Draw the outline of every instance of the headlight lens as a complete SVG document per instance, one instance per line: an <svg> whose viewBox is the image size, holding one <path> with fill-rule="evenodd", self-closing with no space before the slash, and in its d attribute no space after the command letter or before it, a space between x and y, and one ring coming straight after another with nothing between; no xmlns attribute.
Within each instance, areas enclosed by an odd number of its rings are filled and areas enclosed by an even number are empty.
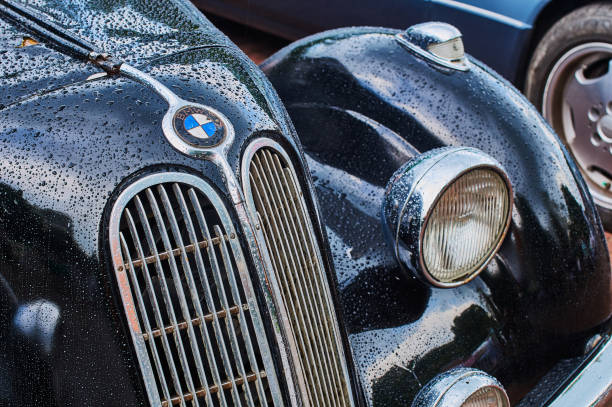
<svg viewBox="0 0 612 407"><path fill-rule="evenodd" d="M477 168L460 176L442 193L430 214L425 226L422 244L423 261L428 273L435 279L444 283L449 283L465 277L477 270L496 248L506 228L510 200L507 184L498 173L488 168Z"/></svg>
<svg viewBox="0 0 612 407"><path fill-rule="evenodd" d="M486 387L482 388L470 396L460 407L506 407L507 396L501 392L503 391L496 387Z"/></svg>
<svg viewBox="0 0 612 407"><path fill-rule="evenodd" d="M479 150L467 147L448 147L428 151L415 157L397 170L388 183L382 207L383 230L387 241L392 247L403 270L408 271L422 281L437 287L446 288L456 287L473 279L483 270L499 249L509 228L513 201L512 187L509 178L500 163L490 156Z"/></svg>

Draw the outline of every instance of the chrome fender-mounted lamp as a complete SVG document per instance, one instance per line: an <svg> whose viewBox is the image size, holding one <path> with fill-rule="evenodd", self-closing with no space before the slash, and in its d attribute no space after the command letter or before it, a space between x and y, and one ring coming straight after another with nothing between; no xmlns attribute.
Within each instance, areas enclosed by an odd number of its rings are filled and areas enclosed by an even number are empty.
<svg viewBox="0 0 612 407"><path fill-rule="evenodd" d="M466 71L470 69L470 64L465 54L461 32L455 27L449 24L440 22L428 22L409 27L408 29L396 35L397 41L407 49L428 62L442 67L460 71Z"/></svg>
<svg viewBox="0 0 612 407"><path fill-rule="evenodd" d="M403 269L425 282L437 287L446 288L454 287L467 283L479 274L498 251L509 228L513 203L512 187L505 171L496 160L479 150L472 148L447 147L433 150L415 157L397 170L387 185L382 210L383 229L386 237Z"/></svg>
<svg viewBox="0 0 612 407"><path fill-rule="evenodd" d="M482 371L471 368L456 368L438 375L419 391L410 407L509 407L510 405L508 397L502 385L493 377Z"/></svg>

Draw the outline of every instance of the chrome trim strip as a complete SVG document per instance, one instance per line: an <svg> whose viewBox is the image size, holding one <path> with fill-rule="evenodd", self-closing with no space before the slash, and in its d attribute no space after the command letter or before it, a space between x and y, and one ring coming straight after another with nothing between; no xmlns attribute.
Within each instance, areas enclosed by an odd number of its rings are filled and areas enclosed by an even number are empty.
<svg viewBox="0 0 612 407"><path fill-rule="evenodd" d="M547 404L550 407L559 407L582 406L586 407L607 406L612 402L612 338L609 334L606 340L587 363L571 380L567 385L552 401Z"/></svg>
<svg viewBox="0 0 612 407"><path fill-rule="evenodd" d="M121 215L125 212L129 227L142 268L153 311L159 330L164 353L168 360L175 389L183 394L167 336L174 336L181 363L185 363L186 359L180 339L180 327L174 316L173 304L169 301L168 315L171 319L171 332L167 334L156 296L138 231L133 218L126 205L134 198L147 239L150 243L164 297L170 298L158 251L152 239L153 234L143 206L137 194L145 192L153 210L156 224L161 234L166 252L173 253L157 201L149 188L168 183L179 183L191 186L190 195L195 194L194 188L198 189L213 205L226 232L248 305L265 372L260 372L257 366L253 365L255 372L237 377L228 374L235 382L223 382L218 378L214 386L209 386L209 390L195 389L187 367L185 379L189 387L188 396L195 398L208 394L218 393L223 398L221 389L228 389L243 385L248 388L247 382L255 381L259 394L264 395L261 379L265 376L275 406L283 406L282 397L261 317L244 256L231 219L224 203L208 183L200 178L189 174L172 172L154 174L142 178L130 185L119 195L112 209L109 224L109 232L112 260L118 282L123 305L130 328L130 332L137 354L145 356L137 358L145 385L148 399L154 405L162 405L144 338L144 334L153 340L154 335L146 313L142 313L146 333L142 332L130 286L139 287L134 271L134 261L129 257L124 260L121 247L128 248L125 238L120 232ZM172 398L167 386L161 386L167 405L177 404L185 405L185 397ZM188 309L182 309L190 341L193 347L193 322ZM229 254L220 228L214 228L225 260ZM150 340L154 363L159 369L161 365L155 341ZM175 284L179 280L176 262L168 259ZM239 310L241 328L247 323L241 306ZM136 300L138 306L144 308L143 296L138 294ZM160 193L163 205L168 205L166 191ZM250 347L248 360L255 360L254 348ZM229 319L233 313L225 303L224 311ZM183 295L179 300L181 308L187 303ZM207 248L213 248L213 242L209 234ZM238 286L232 283L232 295L236 295ZM218 321L219 313L212 313L213 322ZM171 230L176 226L176 219L170 219ZM203 321L207 317L201 312L196 312ZM205 323L199 323L200 329L205 330ZM184 247L183 242L177 242L182 251ZM129 273L124 269L127 262ZM211 397L206 397L210 405ZM198 374L203 372L197 367ZM130 281L128 273L134 282ZM185 268L187 276L189 271Z"/></svg>
<svg viewBox="0 0 612 407"><path fill-rule="evenodd" d="M454 0L430 0L431 2L467 12L473 14L507 25L523 30L531 29L532 25L523 22L508 16L468 4Z"/></svg>
<svg viewBox="0 0 612 407"><path fill-rule="evenodd" d="M272 272L269 277L273 290L274 299L278 304L278 309L283 311L284 317L281 321L287 338L291 343L291 354L297 367L302 367L297 373L301 394L314 405L338 405L338 400L329 393L329 386L341 389L344 385L349 405L355 405L351 388L351 382L331 296L329 284L312 224L305 220L296 223L288 207L279 208L274 201L261 202L290 226L292 232L289 237L273 217L269 219L269 223L276 232L271 234L273 241L269 241L262 229L262 218L256 209L251 182L251 166L255 161L255 155L261 148L271 148L280 155L288 168L284 171L277 157L265 156L265 165L269 174L275 174L271 185L266 179L261 186L269 192L266 196L272 194L278 202L285 202L292 207L294 213L299 213L295 201L286 195L281 186L285 180L286 185L294 187L297 192L299 183L295 178L296 172L288 155L279 144L269 138L261 138L252 142L245 150L242 160L241 172L245 198L250 215L257 220L256 226L259 239L266 244L266 248L276 246L283 259L273 259L277 267L293 270L281 283L287 287L298 287L297 303L285 304L280 289L281 282L275 272L269 250L265 250L266 266ZM318 308L312 303L317 298L329 312L330 324L323 326L312 326L309 319L305 325L303 310L321 316ZM303 366L301 357L297 352L297 341L304 347L317 350L321 352L313 352L322 371L311 369L315 366ZM287 312L300 316L302 327L310 333L305 336L295 332L291 327ZM314 261L319 271L310 277L303 272ZM304 196L293 196L301 206L300 210L308 213ZM336 347L337 359L323 343L324 338ZM314 382L320 394L311 394L307 385L307 381ZM303 283L304 287L293 279L294 275ZM328 388L321 381L322 377L327 381ZM344 378L344 384L336 380L340 377ZM304 294L303 288L309 292ZM295 252L299 257L292 256Z"/></svg>

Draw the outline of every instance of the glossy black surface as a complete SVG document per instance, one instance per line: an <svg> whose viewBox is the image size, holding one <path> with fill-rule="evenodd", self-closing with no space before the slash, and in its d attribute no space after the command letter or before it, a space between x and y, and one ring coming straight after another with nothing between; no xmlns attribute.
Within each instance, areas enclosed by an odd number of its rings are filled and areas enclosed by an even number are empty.
<svg viewBox="0 0 612 407"><path fill-rule="evenodd" d="M393 41L392 33L367 30L330 33L301 43L275 57L266 67L286 103L307 148L330 243L344 314L343 318L366 398L382 405L407 404L421 385L442 370L460 364L477 366L497 376L518 395L551 363L579 352L579 346L610 314L610 278L607 254L594 209L575 167L556 138L526 101L500 80L475 66L469 74L440 72L413 57ZM160 122L167 107L160 97L140 84L119 77L85 80L98 70L45 44L16 48L30 32L0 19L0 405L141 405L146 401L110 274L105 227L110 206L123 185L142 174L167 170L192 172L205 178L229 201L218 169L209 162L191 159L175 151L163 137ZM71 4L50 0L39 3L39 10L103 50L151 74L184 99L212 106L230 119L237 134L227 160L237 175L242 148L261 134L282 143L296 163L306 163L291 124L274 90L254 65L186 2L138 1L93 1ZM469 284L453 290L434 289L404 277L383 239L379 216L384 185L394 170L418 152L445 145L471 145L482 149L504 163L516 190L516 207L509 237L487 272ZM308 173L301 174L314 221L318 221L317 205ZM326 238L319 229L322 248Z"/></svg>
<svg viewBox="0 0 612 407"><path fill-rule="evenodd" d="M262 65L287 108L303 144L316 185L337 272L351 345L367 397L377 405L395 404L399 400L409 402L419 387L440 371L457 365L476 366L498 377L517 401L554 361L580 353L580 343L611 315L610 266L602 229L592 201L570 156L536 110L512 87L475 60L470 72L452 72L429 65L400 46L394 38L395 30L367 29L337 30L310 37L281 50ZM479 278L466 285L448 290L431 288L413 280L403 278L393 253L384 242L380 218L384 188L394 171L417 153L448 145L477 147L502 162L514 187L515 203L510 230L498 254Z"/></svg>
<svg viewBox="0 0 612 407"><path fill-rule="evenodd" d="M174 150L162 135L161 120L168 106L159 96L143 85L120 77L108 77L87 81L88 77L101 69L63 54L54 44L43 43L18 48L24 37L35 37L26 27L14 25L0 18L0 405L145 405L142 385L111 273L106 228L110 208L119 191L131 179L155 171L187 171L201 176L218 189L228 206L230 202L219 169L209 162L190 158ZM262 72L186 1L91 1L70 3L51 0L37 3L40 12L98 47L152 75L183 99L214 107L230 119L237 136L227 158L238 178L240 155L249 140L260 135L276 139L289 151L303 182L315 226L318 219L310 176L301 169L302 154L286 112ZM323 230L318 230L321 246L325 247Z"/></svg>

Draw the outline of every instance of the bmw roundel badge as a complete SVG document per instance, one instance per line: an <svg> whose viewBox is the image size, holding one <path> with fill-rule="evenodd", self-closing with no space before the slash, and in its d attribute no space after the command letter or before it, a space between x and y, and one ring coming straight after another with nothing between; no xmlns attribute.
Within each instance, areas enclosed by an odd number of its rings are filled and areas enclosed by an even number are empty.
<svg viewBox="0 0 612 407"><path fill-rule="evenodd" d="M227 130L227 125L222 118L215 113L202 107L188 105L181 108L174 114L173 126L176 133L186 142L197 147L204 148L213 147L218 145L224 140Z"/></svg>

